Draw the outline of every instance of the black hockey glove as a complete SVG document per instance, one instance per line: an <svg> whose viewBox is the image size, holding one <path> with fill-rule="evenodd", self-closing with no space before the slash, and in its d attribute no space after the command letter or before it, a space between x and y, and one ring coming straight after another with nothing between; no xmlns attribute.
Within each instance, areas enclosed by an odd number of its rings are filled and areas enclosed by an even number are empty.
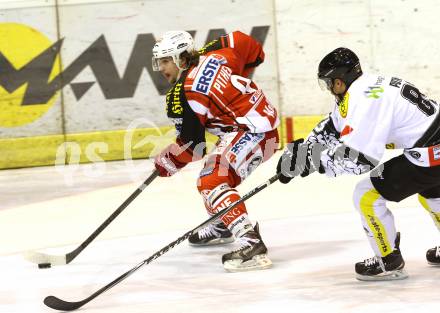
<svg viewBox="0 0 440 313"><path fill-rule="evenodd" d="M326 149L326 147L318 143L314 143L304 142L303 137L288 144L283 154L280 158L277 165L277 174L279 174L279 179L281 183L285 184L291 181L295 177L300 175L305 177L314 172L317 171L324 174L324 170L321 165L320 158L322 151Z"/></svg>

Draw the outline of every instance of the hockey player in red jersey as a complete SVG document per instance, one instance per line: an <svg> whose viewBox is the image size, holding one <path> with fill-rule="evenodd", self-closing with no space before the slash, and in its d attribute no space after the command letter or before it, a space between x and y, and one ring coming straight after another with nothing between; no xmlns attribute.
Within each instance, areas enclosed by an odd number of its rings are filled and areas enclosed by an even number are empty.
<svg viewBox="0 0 440 313"><path fill-rule="evenodd" d="M313 172L323 173L331 177L343 174L362 174L372 170L370 176L359 182L354 191L354 204L359 213L370 244L377 256L355 264L356 277L361 280L388 280L405 278L404 261L399 248L400 235L396 230L392 213L386 206L387 201L398 202L414 194L419 194L419 201L429 213L440 231L440 121L439 104L423 95L415 86L399 78L363 73L358 58L355 53L346 48L338 48L323 58L319 65L318 78L321 85L329 90L336 98L336 104L329 117L320 122L304 142L300 139L290 143L278 163L277 172L281 174L280 181L287 184L295 175L304 177ZM403 148L403 154L391 159L377 167L386 147ZM440 247L427 250L426 257L429 264L440 265Z"/></svg>
<svg viewBox="0 0 440 313"><path fill-rule="evenodd" d="M171 176L191 161L199 160L205 155L205 130L219 137L214 149L206 158L204 166L199 175L197 186L209 214L214 214L241 198L235 188L245 179L263 162L270 158L278 147L278 135L277 128L279 121L277 111L269 102L264 94L248 76L254 68L264 61L264 54L261 44L248 35L235 31L208 44L199 51L195 51L193 39L190 34L184 31L171 31L164 34L153 47L153 69L161 72L172 86L166 95L167 115L174 123L177 133L176 141L165 149L155 158L155 165L161 176ZM253 227L247 213L246 206L242 203L227 213L218 221L200 230L189 238L190 244L196 246L228 243L234 241L234 237L240 241L239 249L223 255L222 261L226 271L238 271L269 268L272 264L267 255L267 249L261 238L257 224Z"/></svg>

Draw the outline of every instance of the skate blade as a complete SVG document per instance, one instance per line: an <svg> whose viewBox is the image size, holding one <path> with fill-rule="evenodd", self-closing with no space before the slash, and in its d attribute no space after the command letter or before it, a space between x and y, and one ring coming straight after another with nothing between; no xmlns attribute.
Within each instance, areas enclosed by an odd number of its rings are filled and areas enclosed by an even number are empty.
<svg viewBox="0 0 440 313"><path fill-rule="evenodd" d="M428 261L427 261L429 265L436 266L440 266L440 263L436 263Z"/></svg>
<svg viewBox="0 0 440 313"><path fill-rule="evenodd" d="M193 247L202 247L218 245L222 245L231 243L235 241L235 239L234 237L231 237L227 238L219 238L212 240L211 241L207 243L199 244L189 242L189 245Z"/></svg>
<svg viewBox="0 0 440 313"><path fill-rule="evenodd" d="M261 254L263 255L258 255L253 257L251 260L244 262L242 260L238 259L231 260L227 261L223 264L224 268L227 272L240 272L256 270L261 270L270 268L272 265L272 261L268 258L266 254Z"/></svg>
<svg viewBox="0 0 440 313"><path fill-rule="evenodd" d="M400 280L408 278L409 276L405 270L401 269L402 270L397 270L393 271L385 272L381 274L373 276L371 276L356 274L356 278L361 281L383 281Z"/></svg>

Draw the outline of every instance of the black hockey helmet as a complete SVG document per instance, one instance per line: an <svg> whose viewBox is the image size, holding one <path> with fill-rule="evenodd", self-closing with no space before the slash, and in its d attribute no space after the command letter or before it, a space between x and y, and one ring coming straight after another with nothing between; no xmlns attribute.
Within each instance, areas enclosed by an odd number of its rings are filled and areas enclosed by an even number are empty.
<svg viewBox="0 0 440 313"><path fill-rule="evenodd" d="M325 86L326 88L331 90L333 84L333 80L337 78L342 80L346 85L348 89L352 82L362 75L362 70L359 61L359 59L355 53L348 48L340 47L327 54L321 61L318 68L318 80L321 87Z"/></svg>

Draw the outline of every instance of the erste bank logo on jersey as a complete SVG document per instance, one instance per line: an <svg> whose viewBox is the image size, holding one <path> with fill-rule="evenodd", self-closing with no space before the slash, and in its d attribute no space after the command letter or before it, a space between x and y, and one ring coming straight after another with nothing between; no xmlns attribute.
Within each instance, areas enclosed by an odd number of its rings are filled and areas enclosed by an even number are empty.
<svg viewBox="0 0 440 313"><path fill-rule="evenodd" d="M222 64L226 64L226 60L221 56L215 55L211 55L204 60L199 69L193 84L192 89L193 90L201 93L207 95L220 68Z"/></svg>

